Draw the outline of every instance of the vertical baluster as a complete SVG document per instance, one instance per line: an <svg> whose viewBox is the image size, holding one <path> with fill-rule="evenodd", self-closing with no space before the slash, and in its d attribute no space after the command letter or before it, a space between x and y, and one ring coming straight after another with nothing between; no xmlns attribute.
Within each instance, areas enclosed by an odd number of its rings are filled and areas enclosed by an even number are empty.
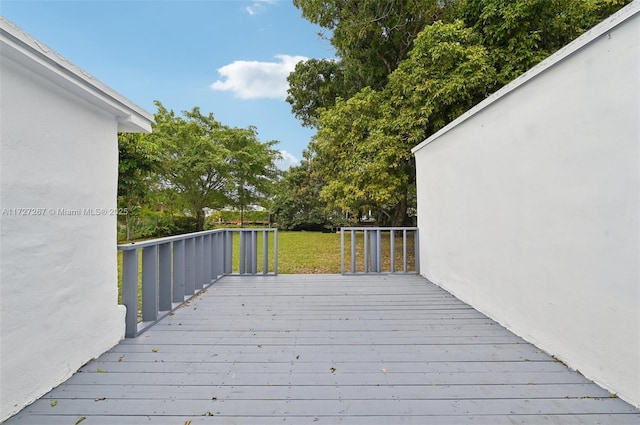
<svg viewBox="0 0 640 425"><path fill-rule="evenodd" d="M368 230L365 229L363 234L364 240L364 273L368 273L369 271L369 266L368 245Z"/></svg>
<svg viewBox="0 0 640 425"><path fill-rule="evenodd" d="M137 332L138 298L138 263L139 249L133 249L131 250L123 250L122 292L122 301L126 308L125 325L126 323L125 335L128 339L136 336Z"/></svg>
<svg viewBox="0 0 640 425"><path fill-rule="evenodd" d="M172 279L171 242L159 245L159 310L163 311L172 310Z"/></svg>
<svg viewBox="0 0 640 425"><path fill-rule="evenodd" d="M216 278L225 274L225 261L226 257L225 252L225 231L220 231L215 234L216 238L215 245L215 249L217 253L215 262L216 266Z"/></svg>
<svg viewBox="0 0 640 425"><path fill-rule="evenodd" d="M245 248L246 243L245 236L245 232L241 230L240 233L239 251L240 261L239 272L241 275L245 273L245 261L246 263Z"/></svg>
<svg viewBox="0 0 640 425"><path fill-rule="evenodd" d="M345 243L344 236L344 229L340 227L340 233L341 253L341 273L344 274L345 272L345 251L344 253L345 246L344 241Z"/></svg>
<svg viewBox="0 0 640 425"><path fill-rule="evenodd" d="M403 272L407 274L407 230L403 228Z"/></svg>
<svg viewBox="0 0 640 425"><path fill-rule="evenodd" d="M390 267L391 269L391 273L395 273L395 230L391 229L390 232L390 247L391 257L390 259L391 263Z"/></svg>
<svg viewBox="0 0 640 425"><path fill-rule="evenodd" d="M203 278L204 280L203 272L204 268L203 251L203 243L202 236L198 236L194 238L195 250L195 285L194 287L195 291L201 290L203 287Z"/></svg>
<svg viewBox="0 0 640 425"><path fill-rule="evenodd" d="M373 236L375 239L375 250L372 250L372 256L376 256L374 272L380 273L382 268L381 244L381 239L382 229L376 229L373 234Z"/></svg>
<svg viewBox="0 0 640 425"><path fill-rule="evenodd" d="M250 272L253 274L257 274L257 245L258 247L257 238L257 231L252 230L250 233L251 241L251 250L250 254L251 262L251 267Z"/></svg>
<svg viewBox="0 0 640 425"><path fill-rule="evenodd" d="M184 240L185 245L185 295L189 296L195 294L195 280L196 274L195 267L196 269L195 259L196 255L195 250L195 239L191 237Z"/></svg>
<svg viewBox="0 0 640 425"><path fill-rule="evenodd" d="M223 240L224 250L224 274L231 274L233 271L233 266L232 262L233 258L233 232L225 230Z"/></svg>
<svg viewBox="0 0 640 425"><path fill-rule="evenodd" d="M277 275L278 273L278 230L277 228L273 230L274 236L274 249L273 254L274 274Z"/></svg>
<svg viewBox="0 0 640 425"><path fill-rule="evenodd" d="M268 250L269 242L269 232L265 230L263 232L262 230L263 244L263 273L264 275L268 274L269 270Z"/></svg>
<svg viewBox="0 0 640 425"><path fill-rule="evenodd" d="M185 241L183 240L178 240L173 243L173 302L180 303L184 301L185 293Z"/></svg>
<svg viewBox="0 0 640 425"><path fill-rule="evenodd" d="M356 273L356 246L357 234L355 230L350 230L351 236L351 271L352 273Z"/></svg>
<svg viewBox="0 0 640 425"><path fill-rule="evenodd" d="M414 229L414 239L415 271L416 273L420 273L420 264L419 237L419 231L418 229Z"/></svg>
<svg viewBox="0 0 640 425"><path fill-rule="evenodd" d="M158 309L158 249L157 245L143 247L142 258L142 321L153 321L157 319Z"/></svg>
<svg viewBox="0 0 640 425"><path fill-rule="evenodd" d="M210 241L211 235L206 233L202 238L203 246L203 286L207 286L211 283L212 279L211 274L211 239Z"/></svg>
<svg viewBox="0 0 640 425"><path fill-rule="evenodd" d="M218 238L219 232L215 232L211 234L211 274L212 280L217 280L218 274L218 267L219 259L222 253L218 249Z"/></svg>

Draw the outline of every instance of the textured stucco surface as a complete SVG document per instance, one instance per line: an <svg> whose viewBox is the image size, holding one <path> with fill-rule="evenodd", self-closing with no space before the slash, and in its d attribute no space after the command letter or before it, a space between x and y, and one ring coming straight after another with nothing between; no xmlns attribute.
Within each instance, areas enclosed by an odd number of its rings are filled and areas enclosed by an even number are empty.
<svg viewBox="0 0 640 425"><path fill-rule="evenodd" d="M124 307L117 305L116 220L117 163L118 159L117 134L118 124L114 118L8 59L2 58L0 74L0 106L1 170L0 207L3 212L0 224L0 306L1 312L0 357L0 420L14 413L68 377L90 359L97 356L118 342L124 334ZM41 208L45 211L21 212L16 208Z"/></svg>
<svg viewBox="0 0 640 425"><path fill-rule="evenodd" d="M494 99L416 149L421 271L426 277L558 358L636 406L640 405L640 36L640 14L636 12L622 23L615 21L604 31L568 57L552 59L556 62L540 65L545 70ZM639 10L637 2L628 10Z"/></svg>

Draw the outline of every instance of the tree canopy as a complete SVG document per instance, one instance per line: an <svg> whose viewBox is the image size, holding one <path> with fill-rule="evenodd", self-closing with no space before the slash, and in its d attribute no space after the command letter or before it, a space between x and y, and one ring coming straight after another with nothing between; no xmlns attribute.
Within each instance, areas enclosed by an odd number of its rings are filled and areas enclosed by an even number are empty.
<svg viewBox="0 0 640 425"><path fill-rule="evenodd" d="M289 78L290 86L288 100L294 114L304 125L316 128L317 132L309 146L309 167L320 176L323 184L320 194L327 206L357 215L363 208L375 211L379 224L406 224L415 206L415 166L410 150L490 94L540 61L631 0L293 0L306 19L326 29L338 56L332 60L313 60L299 64Z"/></svg>
<svg viewBox="0 0 640 425"><path fill-rule="evenodd" d="M197 106L178 115L165 107L159 102L155 102L158 108L152 133L147 135L123 135L119 136L120 154L119 197L129 207L127 211L132 211L135 204L145 203L155 209L152 200L170 209L193 216L196 222L196 230L204 230L206 209L221 209L228 206L236 207L243 211L249 205L258 204L271 195L278 176L275 162L280 156L280 152L274 148L278 141L259 142L256 127L240 128L227 126L216 120L212 113L203 114ZM128 230L127 239L131 237Z"/></svg>

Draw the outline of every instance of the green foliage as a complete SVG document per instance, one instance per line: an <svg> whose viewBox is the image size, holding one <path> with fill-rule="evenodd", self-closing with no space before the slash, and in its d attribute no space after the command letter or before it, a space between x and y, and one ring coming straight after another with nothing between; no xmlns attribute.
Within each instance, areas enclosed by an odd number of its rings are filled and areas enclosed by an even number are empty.
<svg viewBox="0 0 640 425"><path fill-rule="evenodd" d="M367 86L377 89L382 89L386 83L386 78L406 56L411 49L416 36L426 25L437 20L448 20L458 5L459 0L294 0L294 5L302 11L303 16L312 22L333 32L330 39L343 66L346 81L353 89L354 93Z"/></svg>
<svg viewBox="0 0 640 425"><path fill-rule="evenodd" d="M348 97L353 94L353 89L346 84L342 64L334 60L322 59L311 59L297 64L294 71L288 77L289 88L286 101L292 105L292 114L302 122L303 126L316 127L319 116L320 110L332 107L338 97Z"/></svg>
<svg viewBox="0 0 640 425"><path fill-rule="evenodd" d="M379 224L406 225L415 206L415 166L410 150L503 85L540 61L625 4L630 0L409 0L293 0L305 18L331 31L331 41L339 58L328 68L334 72L325 78L320 61L299 67L290 77L289 102L295 115L306 125L317 127L318 132L310 144L311 166L319 175L321 199L331 208L337 208L355 215L366 209L373 210Z"/></svg>
<svg viewBox="0 0 640 425"><path fill-rule="evenodd" d="M425 28L416 39L415 45L408 58L389 76L388 93L383 120L384 134L404 142L400 148L406 153L414 146L459 116L488 95L487 88L495 84L496 74L487 51L480 43L480 39L470 28L466 28L461 20L448 24L438 22Z"/></svg>
<svg viewBox="0 0 640 425"><path fill-rule="evenodd" d="M334 209L330 209L325 202L321 200L320 195L324 183L317 171L312 168L311 163L305 153L305 158L299 166L293 167L286 171L282 179L278 182L275 199L272 208L278 227L285 230L324 230L340 224L346 224L342 214Z"/></svg>
<svg viewBox="0 0 640 425"><path fill-rule="evenodd" d="M214 211L206 220L205 229L213 229L221 227L228 227L229 224L235 224L239 225L243 220L246 223L268 223L270 214L269 211L263 210L247 210L241 213L241 211L231 210Z"/></svg>
<svg viewBox="0 0 640 425"><path fill-rule="evenodd" d="M230 186L231 190L228 199L232 200L231 204L240 210L240 223L244 222L244 213L247 206L260 203L274 191L274 183L280 174L275 165L275 160L281 156L279 151L272 148L279 142L274 141L260 143L257 138L257 132L253 126L247 129L228 129L226 144L231 152L228 159L229 167Z"/></svg>
<svg viewBox="0 0 640 425"><path fill-rule="evenodd" d="M141 207L148 196L154 181L154 174L160 165L160 151L157 145L150 140L146 135L130 133L118 133L119 158L118 191L118 204L121 210L125 211L124 215L119 216L119 220L124 222L126 232L125 239L132 239L130 226L131 218Z"/></svg>
<svg viewBox="0 0 640 425"><path fill-rule="evenodd" d="M155 116L155 125L151 137L160 147L163 157L163 162L160 174L162 186L174 190L180 199L196 217L199 231L204 228L204 207L221 208L228 202L227 193L229 189L229 165L227 159L231 152L223 142L226 130L219 122L215 120L213 114L203 115L197 107L188 112L183 112L183 117L177 117L173 112L164 108L160 102L156 102L158 110Z"/></svg>
<svg viewBox="0 0 640 425"><path fill-rule="evenodd" d="M124 241L144 239L169 236L194 232L197 230L197 223L195 217L180 215L174 215L166 211L154 211L147 208L142 209L131 218L128 233L122 224L119 228L118 237L118 241Z"/></svg>
<svg viewBox="0 0 640 425"><path fill-rule="evenodd" d="M270 194L272 183L277 177L274 161L281 155L273 147L277 141L262 143L258 140L255 128L251 127L244 129L227 127L215 120L213 114L203 115L197 107L179 117L156 102L158 109L155 118L156 123L151 137L159 146L162 154L163 162L159 172L163 203L169 204L171 210L177 205L185 209L196 217L198 231L204 229L205 208L220 209L228 205L237 206L242 210L252 202L257 202Z"/></svg>
<svg viewBox="0 0 640 425"><path fill-rule="evenodd" d="M482 37L482 43L490 52L492 63L498 73L497 86L504 85L580 35L588 29L632 0L468 0L460 13L466 24Z"/></svg>

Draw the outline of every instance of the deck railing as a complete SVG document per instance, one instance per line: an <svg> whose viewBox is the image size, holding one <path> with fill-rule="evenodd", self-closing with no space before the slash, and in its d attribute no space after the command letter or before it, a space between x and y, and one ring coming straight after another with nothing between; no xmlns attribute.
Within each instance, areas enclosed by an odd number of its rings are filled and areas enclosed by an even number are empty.
<svg viewBox="0 0 640 425"><path fill-rule="evenodd" d="M127 307L125 337L135 337L203 289L209 286L222 276L256 274L273 275L277 274L278 263L277 256L277 229L219 229L126 244L118 245L118 250L122 252L122 302ZM239 250L236 257L238 264L234 264L234 233L239 233ZM262 268L258 268L259 234L262 238ZM141 307L139 312L139 295L141 291Z"/></svg>
<svg viewBox="0 0 640 425"><path fill-rule="evenodd" d="M372 273L408 273L415 274L419 273L418 227L346 227L340 229L341 239L341 274ZM350 250L345 252L345 240L348 236L349 240ZM349 268L346 267L346 259L349 263Z"/></svg>

